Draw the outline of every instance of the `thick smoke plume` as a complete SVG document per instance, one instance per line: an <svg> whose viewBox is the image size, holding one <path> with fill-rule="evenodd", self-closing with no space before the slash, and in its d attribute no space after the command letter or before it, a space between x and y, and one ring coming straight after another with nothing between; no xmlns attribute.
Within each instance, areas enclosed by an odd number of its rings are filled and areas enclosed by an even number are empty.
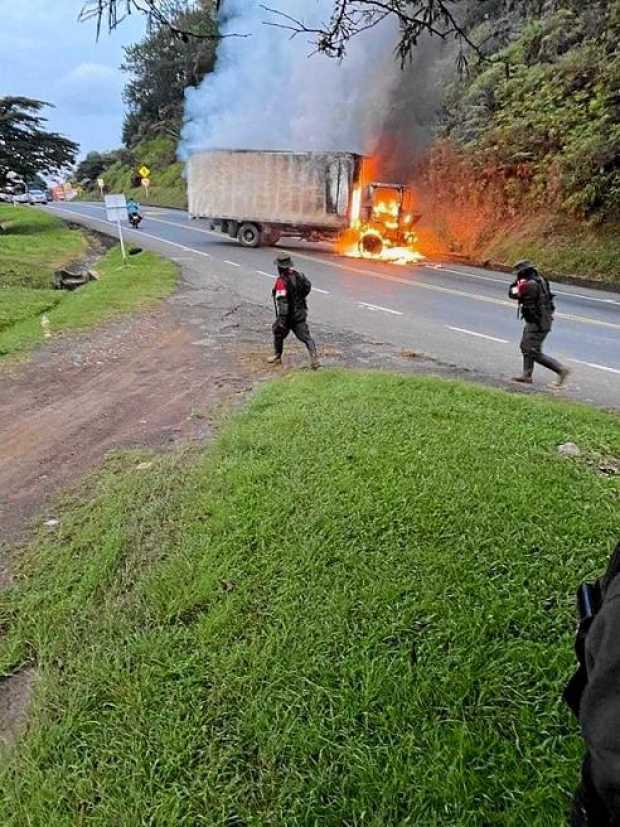
<svg viewBox="0 0 620 827"><path fill-rule="evenodd" d="M401 71L391 91L390 103L383 120L378 144L372 148L380 157L381 174L385 179L410 182L416 164L432 141L438 126L443 92L455 75L455 64L458 45L455 41L448 42L427 35L421 38L414 50L411 61Z"/></svg>
<svg viewBox="0 0 620 827"><path fill-rule="evenodd" d="M305 35L290 38L290 32L264 24L280 20L265 10L257 0L229 0L225 4L226 16L222 23L222 33L250 33L248 38L223 38L219 45L215 72L207 76L198 88L186 90L186 118L180 152L182 159L198 150L212 148L309 150L370 152L379 140L401 72L393 50L399 33L393 20L388 20L353 41L345 59L340 62L312 52L314 47ZM333 9L333 0L273 0L273 6L311 26L326 20Z"/></svg>

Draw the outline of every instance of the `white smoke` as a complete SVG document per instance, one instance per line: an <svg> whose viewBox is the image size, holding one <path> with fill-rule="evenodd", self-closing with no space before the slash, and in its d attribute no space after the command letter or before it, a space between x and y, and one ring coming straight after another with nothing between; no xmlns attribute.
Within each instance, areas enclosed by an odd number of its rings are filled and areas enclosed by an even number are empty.
<svg viewBox="0 0 620 827"><path fill-rule="evenodd" d="M369 152L378 139L389 105L390 96L399 80L400 68L394 53L398 32L395 22L389 19L352 41L345 59L338 61L312 52L315 47L306 34L291 38L289 32L264 24L280 20L264 10L258 0L226 0L226 18L222 25L222 34L249 33L247 38L227 37L219 42L215 72L206 76L199 87L186 90L186 108L180 155L184 160L195 151L211 148L346 151ZM326 22L333 8L333 0L272 0L274 7L311 26Z"/></svg>

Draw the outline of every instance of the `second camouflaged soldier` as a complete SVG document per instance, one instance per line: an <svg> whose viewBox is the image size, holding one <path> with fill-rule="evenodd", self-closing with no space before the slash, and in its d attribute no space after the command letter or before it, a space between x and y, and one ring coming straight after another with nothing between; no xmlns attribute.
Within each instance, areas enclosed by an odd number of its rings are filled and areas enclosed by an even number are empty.
<svg viewBox="0 0 620 827"><path fill-rule="evenodd" d="M513 269L516 277L510 288L509 294L511 298L519 302L519 311L525 322L520 348L523 355L523 372L520 376L514 377L513 381L532 385L535 362L558 374L557 387L563 385L570 372L556 360L542 353L542 346L552 327L555 308L548 281L540 275L533 263L527 260L517 262Z"/></svg>
<svg viewBox="0 0 620 827"><path fill-rule="evenodd" d="M307 322L307 304L306 299L311 289L311 284L305 275L294 269L291 257L285 253L281 253L275 261L278 271L278 276L272 291L276 314L276 319L273 325L274 347L274 356L269 359L270 364L281 364L284 341L291 331L306 347L309 353L311 366L314 370L320 367L316 346L309 329Z"/></svg>
<svg viewBox="0 0 620 827"><path fill-rule="evenodd" d="M596 582L583 584L578 591L580 623L575 646L579 667L566 688L564 698L579 720L587 749L582 768L581 783L575 795L570 827L618 827L620 823L620 543L618 543L610 561L605 575Z"/></svg>

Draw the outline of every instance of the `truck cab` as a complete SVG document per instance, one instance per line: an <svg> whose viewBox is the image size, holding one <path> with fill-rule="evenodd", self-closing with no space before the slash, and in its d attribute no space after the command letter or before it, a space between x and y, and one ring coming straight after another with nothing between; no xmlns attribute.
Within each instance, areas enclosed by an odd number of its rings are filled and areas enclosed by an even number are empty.
<svg viewBox="0 0 620 827"><path fill-rule="evenodd" d="M393 183L371 182L363 190L360 216L360 251L366 255L379 256L385 247L405 247L415 243L416 237L413 228L422 215L413 212L413 195L410 189L401 184Z"/></svg>

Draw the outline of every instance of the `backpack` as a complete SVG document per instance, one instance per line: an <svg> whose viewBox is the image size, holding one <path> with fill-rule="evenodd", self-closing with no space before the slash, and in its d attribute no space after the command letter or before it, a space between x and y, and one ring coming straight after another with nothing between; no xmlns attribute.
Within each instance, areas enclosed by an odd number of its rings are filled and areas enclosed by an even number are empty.
<svg viewBox="0 0 620 827"><path fill-rule="evenodd" d="M538 273L536 280L542 290L543 296L542 302L550 314L554 314L555 310L554 295L551 291L550 283L545 277Z"/></svg>
<svg viewBox="0 0 620 827"><path fill-rule="evenodd" d="M294 292L299 298L303 300L310 294L312 286L310 280L302 273L294 270L294 275L291 280Z"/></svg>

